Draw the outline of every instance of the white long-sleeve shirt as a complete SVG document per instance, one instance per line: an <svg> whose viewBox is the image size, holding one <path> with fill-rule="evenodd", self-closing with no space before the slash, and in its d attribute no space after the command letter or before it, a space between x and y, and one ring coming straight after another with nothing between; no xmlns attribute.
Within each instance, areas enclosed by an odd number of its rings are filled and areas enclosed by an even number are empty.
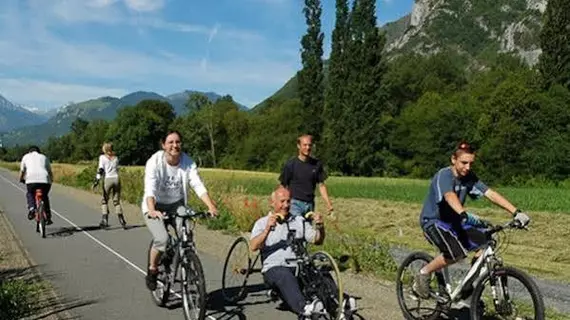
<svg viewBox="0 0 570 320"><path fill-rule="evenodd" d="M26 184L33 183L51 183L51 165L48 158L44 155L35 151L27 153L22 157L22 161L20 163L20 171L25 173Z"/></svg>
<svg viewBox="0 0 570 320"><path fill-rule="evenodd" d="M162 203L167 204L176 202L184 199L185 205L188 201L187 196L187 186L191 187L199 198L208 193L198 173L197 166L193 160L186 154L182 152L180 163L176 166L171 166L167 164L165 157L164 151L158 151L150 157L145 166L144 191L143 201L141 206L143 213L149 212L146 199L150 197L154 197L157 203Z"/></svg>
<svg viewBox="0 0 570 320"><path fill-rule="evenodd" d="M101 175L99 173L99 169L103 169L105 178L111 178L118 177L118 159L116 156L111 159L108 156L104 155L100 155L99 160L98 167L98 171L96 176L97 180L101 178Z"/></svg>

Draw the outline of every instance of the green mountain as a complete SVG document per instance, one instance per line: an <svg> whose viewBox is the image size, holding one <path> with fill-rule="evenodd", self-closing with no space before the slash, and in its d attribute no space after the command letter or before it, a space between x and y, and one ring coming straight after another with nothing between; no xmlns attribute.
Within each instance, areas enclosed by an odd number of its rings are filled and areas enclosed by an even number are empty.
<svg viewBox="0 0 570 320"><path fill-rule="evenodd" d="M385 33L387 42L384 51L389 59L399 55L412 52L428 55L445 50L452 50L467 56L475 70L484 69L486 64L494 60L498 53L509 53L519 56L530 66L535 65L541 52L538 38L541 26L542 14L546 8L547 0L416 0L411 13L395 21L388 23L380 28ZM264 101L253 108L253 110L263 109L268 101L289 99L297 97L297 80L295 75L285 85Z"/></svg>
<svg viewBox="0 0 570 320"><path fill-rule="evenodd" d="M70 131L70 127L74 120L81 118L88 121L98 119L112 120L116 115L118 110L127 106L132 106L137 104L141 101L150 99L161 100L170 102L177 114L183 114L187 111L185 104L190 93L202 93L197 91L185 91L173 94L166 97L153 92L138 91L126 95L120 98L112 97L107 96L67 105L60 108L56 114L47 120L35 125L21 127L3 134L0 140L6 146L32 144L42 144L46 142L49 137L64 135ZM208 91L205 95L213 102L223 96ZM243 110L248 110L245 106L238 104Z"/></svg>

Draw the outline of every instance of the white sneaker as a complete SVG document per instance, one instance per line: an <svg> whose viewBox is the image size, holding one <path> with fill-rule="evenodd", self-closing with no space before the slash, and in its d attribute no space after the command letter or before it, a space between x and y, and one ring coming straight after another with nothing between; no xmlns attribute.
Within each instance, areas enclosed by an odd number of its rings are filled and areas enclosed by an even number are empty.
<svg viewBox="0 0 570 320"><path fill-rule="evenodd" d="M346 311L352 312L353 313L357 311L357 307L356 300L354 297L350 296L346 299L344 299L344 303L343 309Z"/></svg>
<svg viewBox="0 0 570 320"><path fill-rule="evenodd" d="M324 309L324 305L323 304L320 300L315 298L311 303L306 304L304 308L303 315L308 317L315 313L322 313Z"/></svg>

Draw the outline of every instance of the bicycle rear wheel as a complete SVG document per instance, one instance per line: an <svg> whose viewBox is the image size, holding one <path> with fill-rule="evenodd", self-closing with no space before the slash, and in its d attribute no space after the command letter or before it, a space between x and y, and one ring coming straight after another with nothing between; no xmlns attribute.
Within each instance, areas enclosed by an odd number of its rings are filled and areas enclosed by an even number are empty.
<svg viewBox="0 0 570 320"><path fill-rule="evenodd" d="M509 267L502 267L495 270L491 273L487 273L474 290L471 303L470 319L476 320L485 319L541 320L545 319L545 311L543 299L540 291L535 282L524 272L515 268Z"/></svg>
<svg viewBox="0 0 570 320"><path fill-rule="evenodd" d="M416 252L409 254L397 270L396 289L398 302L404 316L408 320L432 320L439 319L443 307L438 302L431 299L422 299L416 295L412 288L415 276L423 266L427 265L434 258L428 254L423 252ZM438 284L434 285L433 280L430 286L434 292L443 292L445 285L437 279ZM434 290L434 286L438 288Z"/></svg>
<svg viewBox="0 0 570 320"><path fill-rule="evenodd" d="M327 314L316 318L320 319L339 319L343 312L344 305L343 300L344 296L342 282L340 276L340 271L336 262L330 254L324 251L318 251L311 255L311 261L321 276L319 281L317 290L317 296L323 303Z"/></svg>
<svg viewBox="0 0 570 320"><path fill-rule="evenodd" d="M151 291L151 295L152 299L156 305L160 307L164 307L168 301L170 293L170 289L171 283L168 278L168 273L170 266L165 265L164 253L163 253L158 266L157 286L155 290ZM149 259L150 255L150 251L153 245L153 241L151 240L147 254L147 259ZM147 260L147 267L150 265L150 261Z"/></svg>
<svg viewBox="0 0 570 320"><path fill-rule="evenodd" d="M44 204L41 200L37 206L37 214L39 217L38 225L40 233L42 238L46 238L46 215L44 209Z"/></svg>
<svg viewBox="0 0 570 320"><path fill-rule="evenodd" d="M202 266L198 256L194 251L188 250L182 259L181 268L182 284L182 300L184 315L186 320L202 320L205 318L206 306L206 294L205 279Z"/></svg>
<svg viewBox="0 0 570 320"><path fill-rule="evenodd" d="M251 259L248 241L243 237L239 237L233 243L226 257L223 269L222 286L222 295L227 302L234 303L243 299L244 299L247 294L246 285L251 269Z"/></svg>

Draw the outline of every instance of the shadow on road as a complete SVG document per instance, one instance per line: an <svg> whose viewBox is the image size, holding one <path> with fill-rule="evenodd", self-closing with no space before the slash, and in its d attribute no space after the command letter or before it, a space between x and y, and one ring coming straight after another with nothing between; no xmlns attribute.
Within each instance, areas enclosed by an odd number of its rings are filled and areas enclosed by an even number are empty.
<svg viewBox="0 0 570 320"><path fill-rule="evenodd" d="M91 226L83 226L75 227L71 226L67 227L61 227L52 232L47 233L48 236L55 237L67 237L79 232L86 231L86 232L100 230L110 231L119 229L123 229L122 226L117 226L102 228L98 225ZM145 226L143 223L138 225L127 225L124 230L129 230Z"/></svg>
<svg viewBox="0 0 570 320"><path fill-rule="evenodd" d="M69 315L68 311L78 308L96 303L96 300L87 300L75 298L71 298L57 297L47 282L42 280L55 276L49 276L41 275L38 271L38 266L34 267L8 269L0 271L0 284L7 284L5 292L19 297L19 299L29 299L29 307L22 311L26 314L20 315L28 319L33 320L45 318L56 315L60 319L75 319L76 317ZM0 309L0 318L4 319L3 311ZM21 303L25 301L17 301L17 303ZM15 285L8 285L11 283Z"/></svg>

